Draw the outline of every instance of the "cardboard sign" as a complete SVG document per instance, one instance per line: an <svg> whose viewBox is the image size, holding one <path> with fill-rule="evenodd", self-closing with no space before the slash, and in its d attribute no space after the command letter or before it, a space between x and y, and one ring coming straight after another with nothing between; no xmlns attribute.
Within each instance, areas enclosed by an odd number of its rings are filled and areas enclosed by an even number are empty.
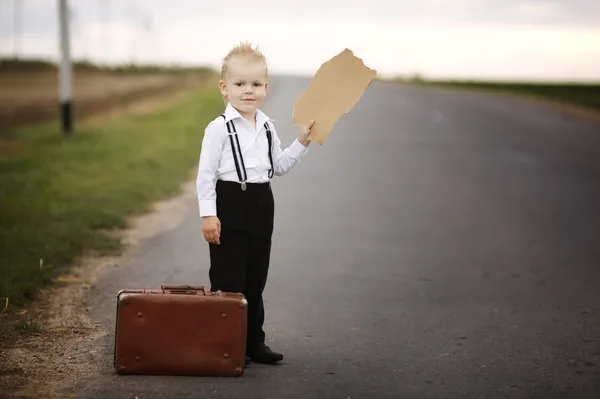
<svg viewBox="0 0 600 399"><path fill-rule="evenodd" d="M322 64L307 88L294 105L293 120L294 125L306 125L311 120L315 120L309 139L313 140L322 145L335 124L343 114L347 113L353 108L378 72L367 67L360 58L355 57L352 51L347 48L326 62Z"/></svg>

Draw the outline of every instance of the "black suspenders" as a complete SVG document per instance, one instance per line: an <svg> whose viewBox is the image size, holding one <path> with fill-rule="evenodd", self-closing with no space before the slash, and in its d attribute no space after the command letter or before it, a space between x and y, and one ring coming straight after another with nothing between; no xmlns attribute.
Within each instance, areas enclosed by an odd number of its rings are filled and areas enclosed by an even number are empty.
<svg viewBox="0 0 600 399"><path fill-rule="evenodd" d="M273 177L274 171L272 155L272 134L270 130L269 126L267 122L265 122L264 127L265 125L267 139L268 141L268 152L270 164L271 168L269 172L268 177L271 178Z"/></svg>
<svg viewBox="0 0 600 399"><path fill-rule="evenodd" d="M227 128L229 135L230 142L232 149L235 164L238 177L241 183L242 189L244 192L246 189L246 182L245 182L247 178L246 171L242 155L238 137L233 121L230 120L227 124ZM237 151L239 151L239 162L238 160L238 156L236 152L236 148L233 139L234 135L237 146ZM242 177L242 169L244 174ZM240 166L240 161L241 163L241 169ZM223 115L224 119L226 117Z"/></svg>
<svg viewBox="0 0 600 399"><path fill-rule="evenodd" d="M243 158L236 129L232 120L226 123L231 147L233 153L234 161L238 177L241 183L242 191L246 191L246 184L247 176ZM272 179L274 171L272 156L272 134L267 122L265 122L264 126L266 130L266 134L268 142L268 153L271 168L268 175ZM225 115L221 115L225 120ZM235 145L234 142L234 136L235 138Z"/></svg>

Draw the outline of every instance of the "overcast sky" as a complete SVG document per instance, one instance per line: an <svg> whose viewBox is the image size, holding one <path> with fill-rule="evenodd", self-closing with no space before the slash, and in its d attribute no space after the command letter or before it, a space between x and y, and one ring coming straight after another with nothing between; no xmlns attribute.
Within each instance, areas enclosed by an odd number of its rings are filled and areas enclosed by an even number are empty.
<svg viewBox="0 0 600 399"><path fill-rule="evenodd" d="M216 67L231 46L244 39L260 45L268 58L270 69L275 73L299 73L312 75L322 63L347 47L383 76L418 73L432 77L449 77L600 80L600 0L295 0L69 0L73 12L72 49L74 57L109 63L130 61L210 65ZM19 54L58 59L57 0L0 0L0 54L12 56L16 43ZM14 40L15 4L21 4L21 28L18 42Z"/></svg>

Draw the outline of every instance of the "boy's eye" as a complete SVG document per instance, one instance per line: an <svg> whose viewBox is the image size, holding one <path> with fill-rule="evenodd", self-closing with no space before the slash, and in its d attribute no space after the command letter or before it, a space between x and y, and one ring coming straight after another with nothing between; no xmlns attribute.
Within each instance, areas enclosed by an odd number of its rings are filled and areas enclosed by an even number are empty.
<svg viewBox="0 0 600 399"><path fill-rule="evenodd" d="M261 87L262 85L262 83L255 82L254 85L256 87Z"/></svg>

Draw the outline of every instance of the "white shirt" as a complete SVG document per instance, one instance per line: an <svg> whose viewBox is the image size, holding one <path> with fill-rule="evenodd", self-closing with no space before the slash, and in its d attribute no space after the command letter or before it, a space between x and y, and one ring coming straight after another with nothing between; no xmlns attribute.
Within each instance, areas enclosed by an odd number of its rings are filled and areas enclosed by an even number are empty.
<svg viewBox="0 0 600 399"><path fill-rule="evenodd" d="M216 118L206 127L201 150L197 178L196 182L200 216L216 216L216 198L215 185L217 180L240 182L236 169L226 123L232 120L237 133L245 167L248 183L265 182L269 181L270 162L268 152L268 142L264 123L273 120L260 110L256 111L256 128L247 120L232 106L228 104L224 113L225 119L221 116ZM280 148L281 142L271 121L269 124L273 141L272 152L274 175L281 176L290 171L302 158L309 150L296 139L285 151Z"/></svg>

